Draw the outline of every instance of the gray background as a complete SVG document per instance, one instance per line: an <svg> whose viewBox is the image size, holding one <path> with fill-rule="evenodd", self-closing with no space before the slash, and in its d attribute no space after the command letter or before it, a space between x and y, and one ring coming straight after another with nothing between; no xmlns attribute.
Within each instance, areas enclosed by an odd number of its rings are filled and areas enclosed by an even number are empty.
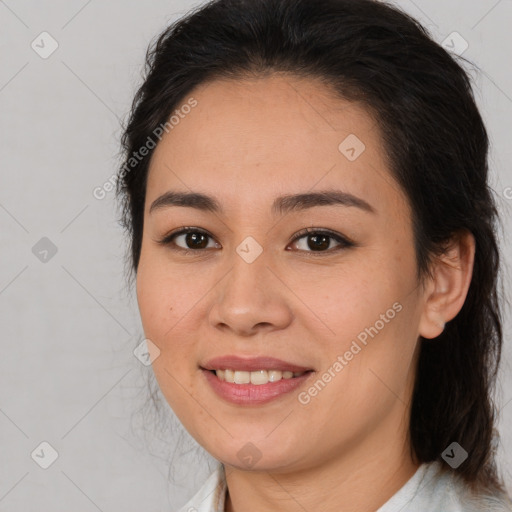
<svg viewBox="0 0 512 512"><path fill-rule="evenodd" d="M180 430L167 409L161 417L152 416L145 380L152 378L151 367L143 365L132 353L143 337L133 290L126 288L123 272L124 242L112 191L102 200L94 199L92 189L102 185L117 171L120 127L140 79L146 46L167 24L198 3L181 0L152 2L55 0L37 1L0 0L0 249L0 322L2 334L0 369L0 511L174 511L190 497L208 475L214 461ZM512 1L402 0L396 3L425 24L439 43L455 30L470 44L463 55L482 69L473 73L477 99L490 133L492 179L504 221L503 252L510 267L512 188L511 155L512 73L510 64ZM512 334L510 310L506 310L506 343L498 397L501 435L500 462L512 492ZM59 44L57 50L45 59L39 55L53 44L44 30ZM39 465L51 462L52 449L39 443L47 441L59 456L46 470ZM168 461L174 456L175 482L168 480ZM504 284L510 297L510 271L505 271ZM454 51L462 49L456 41Z"/></svg>

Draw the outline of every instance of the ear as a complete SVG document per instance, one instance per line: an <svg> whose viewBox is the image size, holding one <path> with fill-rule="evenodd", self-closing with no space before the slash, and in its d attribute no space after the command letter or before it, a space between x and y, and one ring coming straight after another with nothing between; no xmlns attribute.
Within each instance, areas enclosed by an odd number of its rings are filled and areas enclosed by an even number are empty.
<svg viewBox="0 0 512 512"><path fill-rule="evenodd" d="M424 304L419 326L419 333L422 337L431 339L437 337L443 332L445 324L456 316L464 304L471 281L473 271L475 248L475 241L473 235L466 230L454 236L442 254L435 257L430 275L426 280L424 288Z"/></svg>

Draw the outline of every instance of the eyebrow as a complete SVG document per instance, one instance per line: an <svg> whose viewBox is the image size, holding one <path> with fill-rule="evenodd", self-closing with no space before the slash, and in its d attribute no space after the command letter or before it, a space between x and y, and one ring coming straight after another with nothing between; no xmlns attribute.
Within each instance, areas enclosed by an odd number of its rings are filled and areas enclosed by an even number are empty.
<svg viewBox="0 0 512 512"><path fill-rule="evenodd" d="M273 202L271 210L273 214L282 214L293 211L301 211L320 206L330 206L334 205L338 206L355 207L370 213L376 213L375 209L368 203L364 200L349 193L338 190L325 190L323 191L302 193L277 197ZM200 210L223 214L224 210L218 200L205 194L196 192L186 192L168 191L156 199L151 205L148 213L168 207L188 207Z"/></svg>

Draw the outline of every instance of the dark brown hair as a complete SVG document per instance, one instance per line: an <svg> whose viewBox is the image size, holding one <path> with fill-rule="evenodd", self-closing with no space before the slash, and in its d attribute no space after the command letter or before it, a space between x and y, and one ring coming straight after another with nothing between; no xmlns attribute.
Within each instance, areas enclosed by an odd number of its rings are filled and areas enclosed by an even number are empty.
<svg viewBox="0 0 512 512"><path fill-rule="evenodd" d="M285 71L295 76L319 78L343 99L360 102L377 118L394 179L400 184L412 207L415 242L419 277L428 275L431 262L459 232L471 231L477 244L471 286L461 311L435 340L420 340L421 344L409 426L413 455L420 462L439 460L442 453L454 440L469 453L469 458L454 470L468 483L496 489L501 487L495 466L492 440L495 411L492 396L502 345L502 331L498 290L499 255L496 236L497 212L488 181L488 136L471 89L471 82L460 62L435 42L418 22L391 5L372 0L213 0L169 26L148 50L144 83L137 92L122 141L125 159L119 172L118 189L123 208L121 220L130 237L129 265L132 276L137 269L141 249L146 183L151 152L127 170L127 163L197 85L219 78L239 79Z"/></svg>

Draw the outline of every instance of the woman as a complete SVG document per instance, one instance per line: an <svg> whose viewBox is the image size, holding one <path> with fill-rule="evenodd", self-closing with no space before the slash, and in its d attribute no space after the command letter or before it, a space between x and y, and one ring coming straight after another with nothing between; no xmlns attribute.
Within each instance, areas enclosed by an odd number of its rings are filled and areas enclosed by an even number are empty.
<svg viewBox="0 0 512 512"><path fill-rule="evenodd" d="M390 5L371 0L218 0L206 4L165 30L148 54L146 79L137 93L123 140L125 155L118 182L142 322L160 390L186 429L221 464L182 511L413 511L512 510L494 461L492 392L501 351L502 333L497 281L499 261L495 232L497 213L487 179L488 138L464 69L414 20Z"/></svg>

